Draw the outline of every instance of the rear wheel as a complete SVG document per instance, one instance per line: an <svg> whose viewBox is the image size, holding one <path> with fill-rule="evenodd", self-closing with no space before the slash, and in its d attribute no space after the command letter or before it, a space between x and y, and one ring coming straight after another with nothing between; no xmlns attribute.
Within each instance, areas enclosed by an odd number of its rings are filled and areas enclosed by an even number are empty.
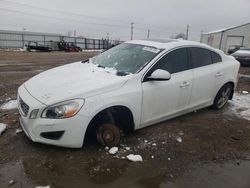
<svg viewBox="0 0 250 188"><path fill-rule="evenodd" d="M222 109L225 105L229 99L233 91L233 85L229 83L225 85L219 90L219 91L216 96L212 107L215 109Z"/></svg>
<svg viewBox="0 0 250 188"><path fill-rule="evenodd" d="M110 147L119 145L121 138L121 133L119 127L112 123L106 123L101 125L96 128L96 133L97 141L101 144L106 146L110 146Z"/></svg>

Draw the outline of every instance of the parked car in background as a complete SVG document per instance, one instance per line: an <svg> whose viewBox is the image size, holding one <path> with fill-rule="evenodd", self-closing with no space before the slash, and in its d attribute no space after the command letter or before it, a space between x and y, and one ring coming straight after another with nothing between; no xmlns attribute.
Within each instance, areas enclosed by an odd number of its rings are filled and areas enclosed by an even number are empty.
<svg viewBox="0 0 250 188"><path fill-rule="evenodd" d="M231 55L237 60L241 63L242 66L245 66L250 65L250 48L242 48L238 50L232 54Z"/></svg>
<svg viewBox="0 0 250 188"><path fill-rule="evenodd" d="M229 55L233 53L242 48L244 48L244 46L236 45L232 45L234 46L230 46L228 49L228 53Z"/></svg>
<svg viewBox="0 0 250 188"><path fill-rule="evenodd" d="M101 144L111 146L118 145L121 139L121 130L125 132L138 129L206 107L211 106L215 109L221 109L232 97L237 84L237 77L240 65L238 61L222 52L200 43L182 40L165 40L155 41L136 40L123 43L108 50L88 60L58 67L41 73L22 84L18 90L18 107L21 115L20 122L25 133L32 141L60 146L77 148L82 146L87 137L95 136Z"/></svg>
<svg viewBox="0 0 250 188"><path fill-rule="evenodd" d="M58 43L58 47L59 51L72 52L81 52L82 50L81 48L77 46L72 42L67 42L61 41Z"/></svg>
<svg viewBox="0 0 250 188"><path fill-rule="evenodd" d="M30 51L34 50L35 51L48 52L52 51L52 48L51 47L42 45L37 42L33 41L29 41L27 46L27 50Z"/></svg>

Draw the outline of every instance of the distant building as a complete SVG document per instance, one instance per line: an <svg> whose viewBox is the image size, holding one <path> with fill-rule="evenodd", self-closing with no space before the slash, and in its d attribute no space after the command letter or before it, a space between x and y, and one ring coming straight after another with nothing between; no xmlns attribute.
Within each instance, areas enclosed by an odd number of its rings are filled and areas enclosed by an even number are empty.
<svg viewBox="0 0 250 188"><path fill-rule="evenodd" d="M209 45L215 48L217 48L227 53L229 48L231 48L235 46L244 46L250 48L250 23L247 23L245 24L233 27L222 29L205 33L204 32L201 36L201 42Z"/></svg>

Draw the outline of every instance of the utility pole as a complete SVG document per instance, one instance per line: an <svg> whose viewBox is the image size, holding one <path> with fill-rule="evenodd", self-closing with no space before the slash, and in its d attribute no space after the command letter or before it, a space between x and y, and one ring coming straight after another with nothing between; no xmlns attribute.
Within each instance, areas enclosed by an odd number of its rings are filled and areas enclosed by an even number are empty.
<svg viewBox="0 0 250 188"><path fill-rule="evenodd" d="M133 34L134 24L135 23L131 22L131 40L133 40Z"/></svg>
<svg viewBox="0 0 250 188"><path fill-rule="evenodd" d="M150 30L148 29L147 35L147 39L149 39L150 34Z"/></svg>
<svg viewBox="0 0 250 188"><path fill-rule="evenodd" d="M189 30L189 25L187 24L186 36L186 40L188 40Z"/></svg>
<svg viewBox="0 0 250 188"><path fill-rule="evenodd" d="M202 42L203 32L203 30L201 30L200 42Z"/></svg>
<svg viewBox="0 0 250 188"><path fill-rule="evenodd" d="M74 30L74 37L76 37L76 30Z"/></svg>

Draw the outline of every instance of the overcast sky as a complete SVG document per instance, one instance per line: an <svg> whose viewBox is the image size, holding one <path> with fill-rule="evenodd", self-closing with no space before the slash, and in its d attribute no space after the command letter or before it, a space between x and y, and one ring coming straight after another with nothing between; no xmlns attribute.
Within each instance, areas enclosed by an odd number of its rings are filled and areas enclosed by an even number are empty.
<svg viewBox="0 0 250 188"><path fill-rule="evenodd" d="M65 34L71 33L73 35L75 29L77 36L81 36L101 38L106 38L109 32L109 37L113 39L130 40L130 23L134 21L134 38L147 38L147 29L150 29L150 38L166 38L181 32L185 33L187 24L190 24L190 33L189 35L191 40L199 40L201 30L209 31L242 24L250 22L250 0L157 0L67 0L0 0L0 29L21 30L56 33Z"/></svg>

